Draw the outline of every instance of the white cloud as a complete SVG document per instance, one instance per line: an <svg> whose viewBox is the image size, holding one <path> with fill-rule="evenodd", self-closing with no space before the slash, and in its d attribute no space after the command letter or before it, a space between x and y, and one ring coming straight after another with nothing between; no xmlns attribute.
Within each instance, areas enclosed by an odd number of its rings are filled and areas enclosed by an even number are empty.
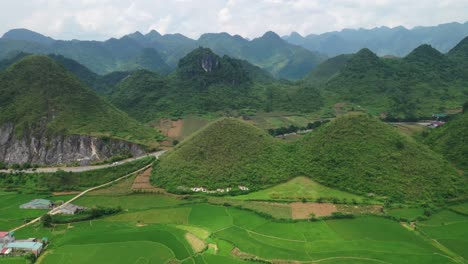
<svg viewBox="0 0 468 264"><path fill-rule="evenodd" d="M155 30L156 30L162 34L170 33L168 32L168 28L170 27L172 21L172 17L169 15L159 19L156 23L151 25L148 29L148 31ZM179 0L179 1L183 1L183 0ZM187 0L185 0L185 1L189 1Z"/></svg>
<svg viewBox="0 0 468 264"><path fill-rule="evenodd" d="M24 27L60 39L103 39L121 36L138 30L143 32L152 29L165 33L181 33L194 38L205 32L227 32L251 38L261 35L270 29L281 35L296 31L302 34L319 33L347 28L370 28L378 26L395 26L402 25L407 27L435 25L452 21L465 22L468 18L468 0L424 0L420 1L392 0L258 0L106 0L2 0L2 7L0 11L0 34L12 28Z"/></svg>
<svg viewBox="0 0 468 264"><path fill-rule="evenodd" d="M218 18L221 24L222 22L223 24L228 22L231 21L232 16L228 8L224 7L226 8L222 8L218 13Z"/></svg>

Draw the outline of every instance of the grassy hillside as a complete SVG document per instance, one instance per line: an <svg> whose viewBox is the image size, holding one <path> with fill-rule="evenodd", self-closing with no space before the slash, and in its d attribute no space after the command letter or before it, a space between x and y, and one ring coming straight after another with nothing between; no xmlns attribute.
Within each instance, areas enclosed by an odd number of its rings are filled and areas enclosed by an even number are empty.
<svg viewBox="0 0 468 264"><path fill-rule="evenodd" d="M40 132L45 128L48 133L57 134L81 134L121 139L146 145L157 146L157 141L162 136L151 128L146 127L129 117L124 113L103 100L92 91L86 87L73 75L60 65L50 58L43 56L29 56L16 63L0 74L0 90L2 95L0 99L0 125L10 121L16 125L16 130L19 136L26 132Z"/></svg>
<svg viewBox="0 0 468 264"><path fill-rule="evenodd" d="M458 195L466 194L466 179L461 177L443 158L425 146L419 144L410 138L398 133L396 129L373 118L365 115L355 115L338 118L321 128L315 133L308 135L298 143L297 157L299 169L303 175L309 176L323 184L351 192L361 194L373 193L378 195L387 196L397 200L416 200L452 198Z"/></svg>
<svg viewBox="0 0 468 264"><path fill-rule="evenodd" d="M431 130L429 135L425 140L435 151L443 154L448 159L462 169L468 172L468 111L465 109L465 113L458 116L443 126L439 128Z"/></svg>
<svg viewBox="0 0 468 264"><path fill-rule="evenodd" d="M179 186L192 187L204 186L210 189L220 188L235 187L242 185L252 188L260 188L264 186L286 180L290 174L288 157L286 154L285 147L263 131L239 120L227 118L215 121L190 138L184 141L173 150L162 157L153 176L153 184L172 189Z"/></svg>
<svg viewBox="0 0 468 264"><path fill-rule="evenodd" d="M315 68L305 77L305 81L312 83L323 83L327 81L337 74L346 65L349 60L353 55L349 54L344 54L329 59L325 61L320 64Z"/></svg>

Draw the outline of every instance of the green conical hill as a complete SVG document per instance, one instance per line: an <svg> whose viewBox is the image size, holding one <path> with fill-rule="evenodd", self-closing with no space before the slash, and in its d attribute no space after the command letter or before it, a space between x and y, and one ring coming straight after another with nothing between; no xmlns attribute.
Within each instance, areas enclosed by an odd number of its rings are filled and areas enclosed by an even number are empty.
<svg viewBox="0 0 468 264"><path fill-rule="evenodd" d="M367 115L353 115L339 118L331 122L314 133L305 137L298 145L297 157L299 161L301 173L329 186L360 194L374 194L390 197L397 200L427 200L451 198L461 195L465 192L465 181L440 155L435 153L428 148L401 134L393 127Z"/></svg>
<svg viewBox="0 0 468 264"><path fill-rule="evenodd" d="M226 118L212 123L195 135L183 142L162 158L154 174L154 181L156 185L172 189L179 187L204 187L209 189L235 187L242 185L251 188L260 188L275 183L286 180L289 173L288 167L287 156L282 145L263 131L245 122L234 119Z"/></svg>

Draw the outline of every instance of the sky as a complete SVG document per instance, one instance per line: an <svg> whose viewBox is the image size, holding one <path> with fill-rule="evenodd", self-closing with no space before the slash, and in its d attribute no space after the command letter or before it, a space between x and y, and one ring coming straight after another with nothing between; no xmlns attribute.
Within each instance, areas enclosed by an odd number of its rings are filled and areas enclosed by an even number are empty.
<svg viewBox="0 0 468 264"><path fill-rule="evenodd" d="M381 26L395 27L400 25L410 28L417 26L431 26L451 22L468 22L468 0L293 0L89 0L0 0L0 35L11 29L18 28L26 28L57 39L103 40L113 37L118 37L137 31L146 33L153 29L163 34L172 33L181 33L192 38L197 38L203 33L226 32L249 38L257 37L270 30L282 35L295 31L303 35L316 34L348 28L371 28Z"/></svg>

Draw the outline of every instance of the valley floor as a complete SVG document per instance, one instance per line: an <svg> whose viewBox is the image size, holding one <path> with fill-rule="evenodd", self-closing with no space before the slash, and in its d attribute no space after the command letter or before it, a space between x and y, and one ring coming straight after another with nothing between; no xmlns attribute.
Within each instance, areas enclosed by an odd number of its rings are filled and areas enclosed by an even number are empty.
<svg viewBox="0 0 468 264"><path fill-rule="evenodd" d="M468 228L467 203L454 206L435 214L425 221L418 221L415 228L381 216L363 215L350 219L338 219L307 221L279 220L256 213L254 209L245 210L228 205L214 205L202 196L177 196L154 193L136 193L131 190L137 176L133 176L107 188L90 192L73 203L87 207L102 206L121 206L124 210L118 214L89 221L55 225L51 228L44 228L37 224L18 230L15 237L48 237L51 243L43 255L39 258L38 263L215 263L245 263L263 261L270 263L362 263L466 263L467 256L465 250L468 246ZM0 229L8 229L26 218L40 215L44 211L25 211L18 208L19 201L29 201L33 195L1 193L0 212ZM421 211L410 209L397 209L389 214L410 218L420 215ZM0 263L24 263L24 259L0 258ZM72 195L54 197L64 201Z"/></svg>

